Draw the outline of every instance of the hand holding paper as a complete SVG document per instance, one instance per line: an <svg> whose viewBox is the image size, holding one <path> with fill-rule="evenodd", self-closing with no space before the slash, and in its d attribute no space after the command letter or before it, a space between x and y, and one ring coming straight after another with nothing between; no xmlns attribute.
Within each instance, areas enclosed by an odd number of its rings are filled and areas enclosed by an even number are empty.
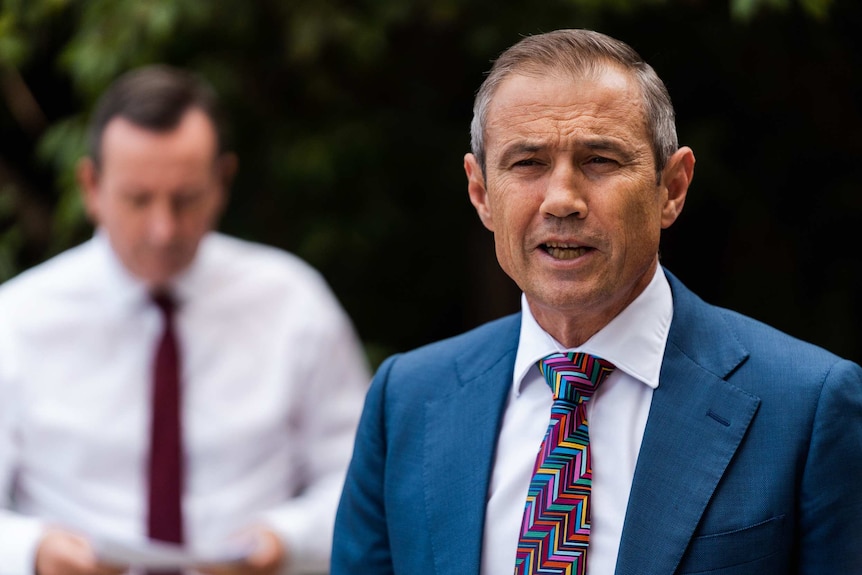
<svg viewBox="0 0 862 575"><path fill-rule="evenodd" d="M72 532L59 529L48 529L42 538L36 551L35 564L35 572L41 575L121 575L127 568L106 564L101 562L87 539Z"/></svg>
<svg viewBox="0 0 862 575"><path fill-rule="evenodd" d="M285 561L286 554L280 539L272 532L265 528L256 528L232 539L215 545L180 546L152 541L128 541L106 538L95 538L90 541L96 558L101 564L132 566L152 571L174 571L191 567L202 573L213 575L269 575L277 573ZM93 573L93 575L113 575L113 573Z"/></svg>
<svg viewBox="0 0 862 575"><path fill-rule="evenodd" d="M203 575L274 575L281 572L282 568L288 559L288 552L281 540L274 532L265 527L258 527L244 533L242 539L251 545L250 553L241 561L225 564L215 565L198 568Z"/></svg>
<svg viewBox="0 0 862 575"><path fill-rule="evenodd" d="M133 541L104 538L93 538L90 543L100 563L138 567L154 571L161 570L168 571L210 565L228 564L243 561L248 555L252 547L247 543L233 543L228 545L187 547L151 541Z"/></svg>

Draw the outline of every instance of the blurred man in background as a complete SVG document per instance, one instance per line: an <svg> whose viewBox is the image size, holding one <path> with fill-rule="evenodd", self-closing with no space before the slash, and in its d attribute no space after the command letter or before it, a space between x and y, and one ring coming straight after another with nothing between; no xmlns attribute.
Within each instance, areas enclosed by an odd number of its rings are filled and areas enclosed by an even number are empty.
<svg viewBox="0 0 862 575"><path fill-rule="evenodd" d="M160 65L135 70L118 79L101 98L90 125L89 154L78 167L86 210L98 229L92 239L0 285L0 575L107 575L127 568L100 562L100 540L159 541L194 549L227 547L239 535L249 545L238 561L201 567L208 572L243 575L326 571L332 525L369 372L353 326L320 275L293 255L214 233L238 161L227 151L221 115L213 89L192 74Z"/></svg>

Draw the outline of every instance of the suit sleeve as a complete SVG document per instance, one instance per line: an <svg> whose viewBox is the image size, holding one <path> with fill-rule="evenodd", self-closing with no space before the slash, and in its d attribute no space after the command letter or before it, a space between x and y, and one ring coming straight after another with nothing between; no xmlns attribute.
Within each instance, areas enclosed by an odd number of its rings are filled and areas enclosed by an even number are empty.
<svg viewBox="0 0 862 575"><path fill-rule="evenodd" d="M394 573L390 545L384 494L385 473L387 453L385 421L385 397L388 379L395 358L389 358L379 369L368 392L355 443L353 456L349 468L336 518L331 567L331 575L388 575Z"/></svg>
<svg viewBox="0 0 862 575"><path fill-rule="evenodd" d="M800 506L800 525L801 531L799 547L801 575L821 575L841 573L862 574L862 368L848 361L837 362L823 382L820 398L816 409L809 452L803 475Z"/></svg>

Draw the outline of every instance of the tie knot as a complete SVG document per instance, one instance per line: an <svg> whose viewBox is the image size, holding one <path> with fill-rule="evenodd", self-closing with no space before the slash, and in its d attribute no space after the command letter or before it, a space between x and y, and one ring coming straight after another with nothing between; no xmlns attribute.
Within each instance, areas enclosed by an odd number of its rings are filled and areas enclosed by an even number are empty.
<svg viewBox="0 0 862 575"><path fill-rule="evenodd" d="M589 400L597 388L615 368L613 364L601 358L585 353L568 352L570 353L554 353L540 360L538 364L540 370L553 393L554 401L560 400L576 404Z"/></svg>
<svg viewBox="0 0 862 575"><path fill-rule="evenodd" d="M159 308L163 315L169 318L173 316L173 313L176 308L176 302L173 296L167 292L157 292L152 294L151 295L151 299L155 305Z"/></svg>

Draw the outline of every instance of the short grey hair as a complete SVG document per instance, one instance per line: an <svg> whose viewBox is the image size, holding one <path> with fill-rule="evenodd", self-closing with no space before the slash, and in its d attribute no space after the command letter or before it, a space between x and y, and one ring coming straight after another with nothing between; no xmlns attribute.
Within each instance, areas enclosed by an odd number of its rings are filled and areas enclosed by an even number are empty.
<svg viewBox="0 0 862 575"><path fill-rule="evenodd" d="M484 173L486 165L485 133L488 111L493 97L504 80L514 74L539 75L560 70L577 77L597 72L609 66L617 66L631 74L641 91L648 134L650 138L658 177L669 159L678 148L678 143L673 106L665 85L652 68L627 44L598 32L580 29L567 29L525 37L502 53L494 63L476 95L471 126L471 148Z"/></svg>

